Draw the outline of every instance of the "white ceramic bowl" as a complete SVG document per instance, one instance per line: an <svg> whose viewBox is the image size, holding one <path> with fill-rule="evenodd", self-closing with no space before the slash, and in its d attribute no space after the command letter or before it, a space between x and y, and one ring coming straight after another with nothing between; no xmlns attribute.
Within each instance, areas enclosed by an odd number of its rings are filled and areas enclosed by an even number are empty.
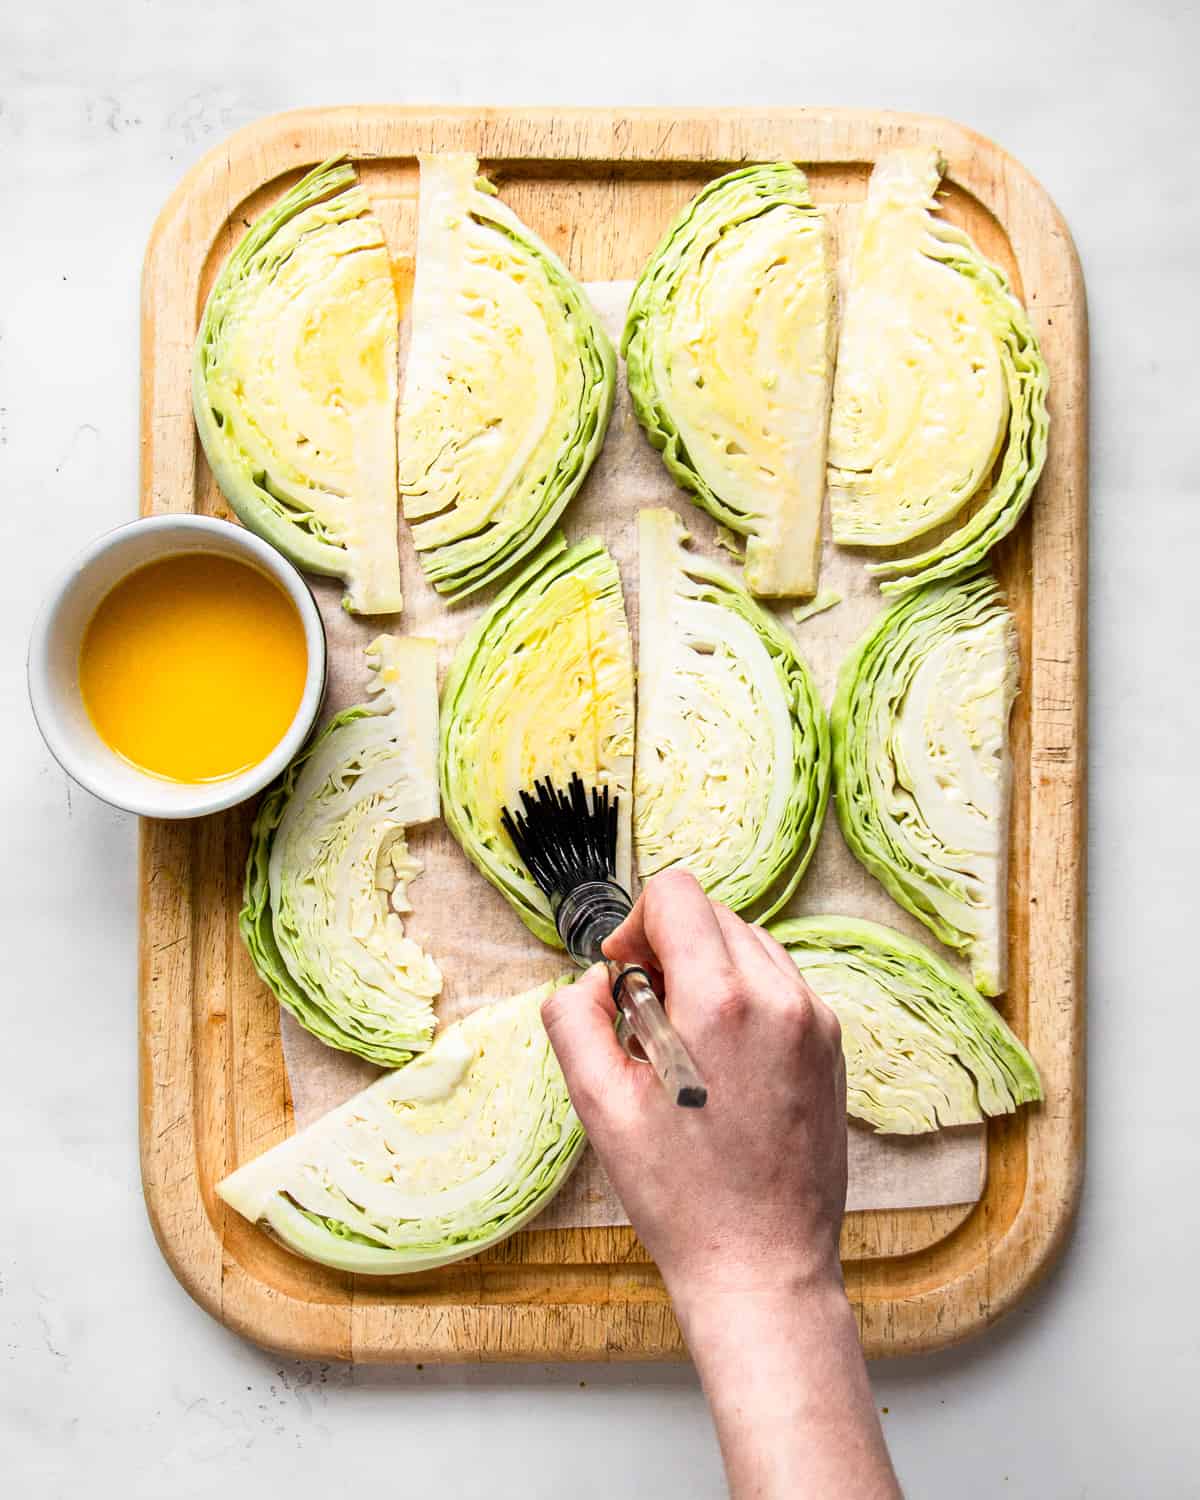
<svg viewBox="0 0 1200 1500"><path fill-rule="evenodd" d="M190 515L147 518L120 527L96 540L60 577L43 606L34 627L28 656L28 683L33 712L46 744L63 769L84 788L116 807L152 818L190 818L226 809L254 795L278 775L301 748L319 713L326 680L326 639L318 607L301 574L271 546L243 528L215 519ZM132 570L166 556L194 552L216 553L251 564L274 579L291 598L303 622L307 649L307 673L300 705L290 727L272 753L255 766L235 776L205 783L178 783L141 771L113 751L98 735L83 703L77 667L83 634L102 598Z"/></svg>

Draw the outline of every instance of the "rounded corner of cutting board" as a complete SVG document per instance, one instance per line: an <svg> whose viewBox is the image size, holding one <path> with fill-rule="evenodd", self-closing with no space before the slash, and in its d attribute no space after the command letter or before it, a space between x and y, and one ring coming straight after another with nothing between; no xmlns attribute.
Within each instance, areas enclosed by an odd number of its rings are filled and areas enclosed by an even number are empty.
<svg viewBox="0 0 1200 1500"><path fill-rule="evenodd" d="M1037 1287L1052 1270L1067 1246L1075 1223L1082 1189L1084 1165L1082 1113L1073 1113L1064 1119L1046 1119L1051 1141L1045 1146L1058 1160L1047 1182L1024 1183L1016 1211L1000 1234L993 1238L989 1219L1004 1207L993 1203L988 1189L959 1227L923 1252L894 1258L891 1269L907 1274L909 1294L896 1297L871 1296L869 1285L856 1286L852 1267L846 1289L858 1321L861 1340L867 1359L875 1360L939 1352L982 1335Z"/></svg>
<svg viewBox="0 0 1200 1500"><path fill-rule="evenodd" d="M148 1219L159 1250L177 1282L193 1301L217 1322L261 1348L288 1359L350 1361L350 1304L332 1318L314 1319L314 1304L256 1277L231 1256L219 1230L197 1195L190 1214L162 1201L164 1193L143 1153L142 1184Z"/></svg>
<svg viewBox="0 0 1200 1500"><path fill-rule="evenodd" d="M1064 214L1042 181L1013 153L976 129L949 117L926 115L910 117L920 122L922 134L930 133L938 144L947 148L949 176L975 194L1004 226L1011 220L1005 205L1019 200L1023 211L1034 221L1040 237L1049 236L1056 258L1060 260L1067 296L1086 320L1086 290L1079 254ZM1041 253L1047 253L1044 240Z"/></svg>
<svg viewBox="0 0 1200 1500"><path fill-rule="evenodd" d="M142 266L143 313L153 312L164 285L179 275L180 257L203 241L205 253L232 208L265 182L323 159L315 138L341 115L349 128L360 112L349 106L341 109L299 109L275 113L243 125L202 154L186 171L159 211L148 238ZM361 157L371 154L356 145L354 155ZM269 162L271 170L266 177L260 169Z"/></svg>

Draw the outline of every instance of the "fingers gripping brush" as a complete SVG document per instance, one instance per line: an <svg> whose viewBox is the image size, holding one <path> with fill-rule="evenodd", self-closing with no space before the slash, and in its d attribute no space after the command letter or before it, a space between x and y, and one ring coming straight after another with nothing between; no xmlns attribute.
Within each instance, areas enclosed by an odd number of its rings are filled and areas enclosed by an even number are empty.
<svg viewBox="0 0 1200 1500"><path fill-rule="evenodd" d="M633 1038L677 1105L692 1108L704 1107L708 1091L642 968L607 960L600 946L632 910L631 896L615 881L618 799L593 788L590 800L577 772L564 792L547 780L536 782L533 796L522 790L520 811L502 810L501 821L518 854L548 900L564 947L580 968L600 962L606 963L619 1013L617 1035L627 1053L633 1057Z"/></svg>

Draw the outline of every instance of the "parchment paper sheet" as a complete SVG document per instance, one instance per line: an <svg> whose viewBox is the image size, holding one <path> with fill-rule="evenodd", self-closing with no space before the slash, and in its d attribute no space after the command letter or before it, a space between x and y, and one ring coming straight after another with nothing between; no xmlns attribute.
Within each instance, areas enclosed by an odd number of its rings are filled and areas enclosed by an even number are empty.
<svg viewBox="0 0 1200 1500"><path fill-rule="evenodd" d="M409 831L409 842L426 869L410 890L414 911L407 929L437 959L445 979L437 1013L442 1026L483 1003L521 992L569 970L567 959L534 939L495 889L470 864L443 823ZM601 534L620 567L632 630L637 633L637 512L644 507L668 505L680 514L698 549L735 567L734 560L715 543L716 525L677 489L642 434L631 409L622 366L609 437L588 479L562 520L569 539ZM850 1122L849 1208L933 1207L976 1201L982 1192L986 1163L983 1127L968 1127L916 1138L880 1137ZM362 648L383 629L437 639L441 681L458 643L493 595L449 608L425 581L403 522L399 529L405 612L394 619L355 620L340 607L341 585L314 582L327 627L331 654L327 714L365 698ZM856 554L834 548L826 534L820 587L842 593L845 602L796 626L786 605L777 611L796 637L828 706L841 660L881 607L881 597ZM932 944L923 927L896 906L844 848L831 805L819 849L786 915L827 913L875 919ZM283 1013L280 1021L297 1127L308 1124L379 1075L371 1065L323 1046ZM535 1227L600 1226L629 1222L590 1147L573 1177ZM590 283L587 289L616 346L632 282Z"/></svg>

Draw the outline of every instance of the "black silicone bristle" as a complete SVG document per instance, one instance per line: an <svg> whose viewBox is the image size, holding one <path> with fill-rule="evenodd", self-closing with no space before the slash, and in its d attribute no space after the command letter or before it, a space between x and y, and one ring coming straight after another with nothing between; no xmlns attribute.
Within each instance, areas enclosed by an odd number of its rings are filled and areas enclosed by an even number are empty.
<svg viewBox="0 0 1200 1500"><path fill-rule="evenodd" d="M573 773L565 792L546 779L536 782L533 794L520 792L522 809L511 813L507 807L501 810L501 824L527 868L552 905L586 882L612 880L615 870L619 797L611 796L608 788L591 790L590 799L578 773Z"/></svg>

